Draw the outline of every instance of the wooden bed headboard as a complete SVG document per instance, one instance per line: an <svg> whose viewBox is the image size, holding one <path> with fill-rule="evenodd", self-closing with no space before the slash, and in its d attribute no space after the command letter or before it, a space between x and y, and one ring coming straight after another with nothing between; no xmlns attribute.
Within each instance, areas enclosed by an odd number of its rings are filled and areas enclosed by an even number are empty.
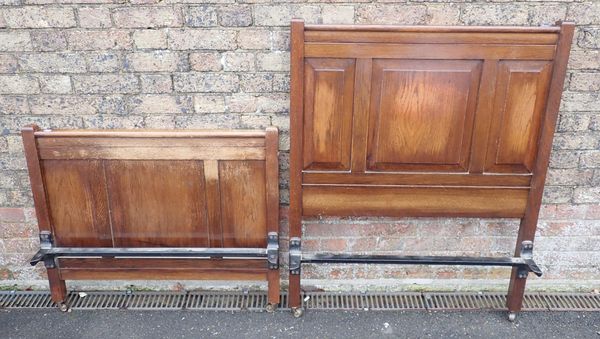
<svg viewBox="0 0 600 339"><path fill-rule="evenodd" d="M291 27L291 64L290 247L290 306L298 311L300 304L300 262L320 263L343 262L382 263L462 262L459 257L446 261L435 258L390 258L345 256L301 256L302 216L373 216L506 217L521 218L515 257L532 248L574 27L573 23L559 23L555 26L531 27L489 27L306 25L300 20L293 20ZM507 307L512 311L520 310L527 272L514 267Z"/></svg>
<svg viewBox="0 0 600 339"><path fill-rule="evenodd" d="M542 184L556 120L566 60L560 45L561 27L405 27L383 26L296 26L292 49L292 200L306 216L329 215L524 217L533 188Z"/></svg>

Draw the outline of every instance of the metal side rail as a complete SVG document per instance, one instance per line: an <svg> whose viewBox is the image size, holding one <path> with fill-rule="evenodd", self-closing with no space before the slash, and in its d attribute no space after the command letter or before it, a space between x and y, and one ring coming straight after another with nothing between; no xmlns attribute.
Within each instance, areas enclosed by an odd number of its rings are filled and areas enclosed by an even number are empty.
<svg viewBox="0 0 600 339"><path fill-rule="evenodd" d="M520 278L525 278L529 272L534 272L538 277L542 276L542 272L533 259L532 255L533 245L531 241L523 241L521 248L521 252L519 257L481 257L459 256L410 256L388 255L355 255L323 253L313 254L301 254L300 249L299 241L290 242L290 274L299 274L301 264L306 263L327 263L350 264L388 264L411 265L457 265L480 266L500 266L517 267L519 270L518 274Z"/></svg>
<svg viewBox="0 0 600 339"><path fill-rule="evenodd" d="M52 268L56 267L56 258L65 257L121 257L128 258L133 257L156 258L167 258L171 257L184 258L245 258L250 259L263 258L268 261L269 269L278 269L278 253L279 249L278 240L278 235L275 231L268 234L267 248L194 248L172 247L150 247L128 248L92 247L52 247L52 236L50 232L41 232L40 237L41 249L30 259L30 263L33 267L42 260L47 268Z"/></svg>

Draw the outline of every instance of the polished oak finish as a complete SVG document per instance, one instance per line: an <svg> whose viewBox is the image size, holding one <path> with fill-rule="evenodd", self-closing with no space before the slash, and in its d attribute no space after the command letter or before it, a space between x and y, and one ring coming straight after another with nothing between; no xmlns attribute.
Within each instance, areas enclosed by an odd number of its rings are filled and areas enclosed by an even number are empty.
<svg viewBox="0 0 600 339"><path fill-rule="evenodd" d="M290 237L301 237L301 216L363 216L512 217L522 219L518 242L533 240L574 25L570 22L551 27L484 27L317 25L305 25L301 20L293 20L291 30L291 84ZM515 271L512 277L508 306L511 311L520 311L525 280L517 277ZM299 307L300 276L290 275L290 307Z"/></svg>
<svg viewBox="0 0 600 339"><path fill-rule="evenodd" d="M266 248L268 232L279 232L278 130L270 127L265 131L166 131L72 130L42 131L35 125L23 129L23 138L40 231L51 231L56 247L103 247ZM65 302L65 279L222 279L267 280L269 285L269 302L275 304L279 301L279 270L268 269L266 260L217 259L174 259L108 258L59 258L57 268L48 268L53 301Z"/></svg>

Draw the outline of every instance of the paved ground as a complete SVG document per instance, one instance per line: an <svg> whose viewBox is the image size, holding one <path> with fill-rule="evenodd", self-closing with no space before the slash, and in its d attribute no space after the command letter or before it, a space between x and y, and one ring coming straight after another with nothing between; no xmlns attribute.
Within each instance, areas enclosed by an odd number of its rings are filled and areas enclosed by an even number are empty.
<svg viewBox="0 0 600 339"><path fill-rule="evenodd" d="M308 311L303 318L295 319L288 312L280 311L274 314L245 312L171 311L86 311L82 310L66 313L53 310L0 310L0 338L7 338L179 338L206 338L210 337L237 338L380 338L392 337L413 338L570 338L600 338L600 312L523 312L515 323L507 322L505 312L426 312L324 311Z"/></svg>

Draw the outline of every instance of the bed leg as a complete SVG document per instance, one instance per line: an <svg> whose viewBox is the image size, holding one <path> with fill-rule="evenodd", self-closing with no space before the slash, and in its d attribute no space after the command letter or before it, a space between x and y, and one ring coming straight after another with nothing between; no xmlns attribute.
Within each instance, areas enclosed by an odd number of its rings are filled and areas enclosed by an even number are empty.
<svg viewBox="0 0 600 339"><path fill-rule="evenodd" d="M523 277L519 277L518 268L514 267L511 274L510 282L507 299L507 306L509 313L509 320L513 322L516 317L516 314L521 311L526 283L527 276Z"/></svg>
<svg viewBox="0 0 600 339"><path fill-rule="evenodd" d="M69 310L67 302L67 291L65 281L60 278L59 272L58 268L47 268L47 272L51 294L52 301L59 306L61 310L65 312Z"/></svg>
<svg viewBox="0 0 600 339"><path fill-rule="evenodd" d="M267 273L268 289L268 303L266 309L268 313L274 312L277 308L280 302L280 277L278 269L269 269Z"/></svg>

